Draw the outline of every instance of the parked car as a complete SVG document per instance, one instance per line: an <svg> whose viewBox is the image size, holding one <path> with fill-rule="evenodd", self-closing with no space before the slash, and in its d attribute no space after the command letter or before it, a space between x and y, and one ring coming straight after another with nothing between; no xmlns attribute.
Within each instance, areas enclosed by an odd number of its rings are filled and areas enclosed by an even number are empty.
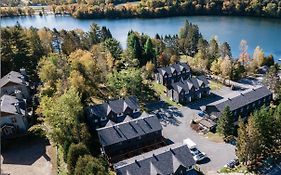
<svg viewBox="0 0 281 175"><path fill-rule="evenodd" d="M233 159L235 160L232 160L225 165L224 167L230 168L234 168L239 165L239 163L238 159Z"/></svg>
<svg viewBox="0 0 281 175"><path fill-rule="evenodd" d="M191 154L193 155L193 159L197 162L198 162L206 158L206 153L202 152L201 151L197 149L196 145L191 139L187 138L188 139L183 140L183 143L187 145L190 150Z"/></svg>

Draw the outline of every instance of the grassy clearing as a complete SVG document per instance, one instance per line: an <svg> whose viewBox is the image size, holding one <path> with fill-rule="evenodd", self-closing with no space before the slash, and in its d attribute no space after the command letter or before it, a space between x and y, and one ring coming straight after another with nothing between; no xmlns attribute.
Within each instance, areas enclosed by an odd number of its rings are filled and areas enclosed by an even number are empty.
<svg viewBox="0 0 281 175"><path fill-rule="evenodd" d="M217 133L207 132L209 133L205 134L205 137L211 141L214 142L219 143L223 143L224 141L222 136Z"/></svg>
<svg viewBox="0 0 281 175"><path fill-rule="evenodd" d="M65 161L64 162L64 157L63 148L60 146L58 146L57 151L57 168L58 166L57 172L58 170L57 174L60 175L66 175L68 174L67 169L67 165Z"/></svg>
<svg viewBox="0 0 281 175"><path fill-rule="evenodd" d="M209 87L210 85L211 90L219 90L224 86L222 84L211 80L212 81L208 81L210 82Z"/></svg>
<svg viewBox="0 0 281 175"><path fill-rule="evenodd" d="M238 173L247 174L251 174L244 165L241 164L237 166L236 167L231 169L226 167L221 168L218 172L219 173Z"/></svg>
<svg viewBox="0 0 281 175"><path fill-rule="evenodd" d="M152 88L156 93L157 95L161 97L163 101L164 101L168 104L174 106L178 108L182 106L181 105L169 99L169 97L167 97L165 93L166 89L166 87L162 85L155 82L152 82Z"/></svg>

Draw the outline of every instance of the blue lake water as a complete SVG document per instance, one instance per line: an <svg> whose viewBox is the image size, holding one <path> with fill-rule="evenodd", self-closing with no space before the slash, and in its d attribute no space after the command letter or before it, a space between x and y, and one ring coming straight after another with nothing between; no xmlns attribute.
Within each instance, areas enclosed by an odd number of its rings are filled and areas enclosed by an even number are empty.
<svg viewBox="0 0 281 175"><path fill-rule="evenodd" d="M126 47L126 40L128 31L132 30L147 34L154 37L157 32L161 35L170 34L176 34L184 23L185 19L187 19L191 22L198 25L203 36L208 40L213 37L217 37L221 43L227 41L230 45L232 49L232 53L234 57L238 57L240 52L239 48L239 44L242 39L247 40L249 47L248 52L252 54L256 46L260 46L266 54L272 53L277 61L281 56L281 19L256 18L246 17L232 17L210 16L175 17L151 19L76 19L69 16L57 16L50 15L42 17L38 16L30 17L21 17L5 18L1 19L1 26L10 26L15 25L17 21L23 26L28 27L33 26L38 28L44 27L71 30L69 29L78 29L88 30L90 25L94 22L100 25L108 27L115 38L120 41L123 47Z"/></svg>

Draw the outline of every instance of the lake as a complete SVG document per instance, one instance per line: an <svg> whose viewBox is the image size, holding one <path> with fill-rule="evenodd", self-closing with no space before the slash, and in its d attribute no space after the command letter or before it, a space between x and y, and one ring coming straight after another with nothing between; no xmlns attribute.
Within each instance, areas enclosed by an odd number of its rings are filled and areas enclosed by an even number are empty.
<svg viewBox="0 0 281 175"><path fill-rule="evenodd" d="M249 48L249 53L252 54L256 46L260 46L266 54L273 53L275 60L281 59L281 20L279 19L260 18L242 17L232 17L210 16L175 17L151 19L77 19L70 16L59 16L50 15L46 16L21 17L5 18L1 18L1 26L10 26L15 25L17 21L23 26L28 27L32 26L38 28L44 27L70 30L71 29L82 29L86 31L93 22L99 25L108 27L114 37L121 42L123 48L126 48L126 40L128 31L132 30L147 34L154 37L157 32L161 35L170 34L177 34L181 26L183 26L185 19L187 19L191 22L199 26L201 32L204 37L209 40L210 38L215 37L221 42L227 41L230 45L232 49L232 53L234 57L238 57L240 52L239 45L240 41L244 39L248 42Z"/></svg>

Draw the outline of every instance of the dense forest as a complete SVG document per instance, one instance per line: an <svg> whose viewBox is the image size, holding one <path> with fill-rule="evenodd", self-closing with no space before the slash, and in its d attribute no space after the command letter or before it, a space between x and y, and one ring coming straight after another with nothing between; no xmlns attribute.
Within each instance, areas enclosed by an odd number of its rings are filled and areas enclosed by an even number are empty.
<svg viewBox="0 0 281 175"><path fill-rule="evenodd" d="M265 56L263 50L258 46L252 55L247 50L248 46L246 41L241 41L241 54L239 59L233 59L230 46L227 42L221 43L214 38L209 41L205 40L200 33L198 26L186 21L178 34L174 35L161 36L157 35L153 38L147 35L132 31L128 32L127 49L122 49L119 42L113 38L108 28L92 24L88 32L80 30L73 30L69 31L44 28L39 29L33 28L24 28L19 25L1 28L1 76L12 70L18 71L22 66L26 69L32 81L39 85L37 95L41 104L37 107L36 114L39 122L29 130L44 135L58 146L58 166L59 172L66 172L77 175L81 172L94 172L94 174L109 174L110 170L106 161L100 155L97 136L87 127L83 113L83 108L91 104L98 104L104 101L132 95L137 96L142 107L145 103L159 100L153 88L153 74L154 68L171 64L179 61L186 62L191 66L193 73L218 75L226 79L236 80L242 77L256 73L259 67L266 65L271 68L264 81L277 95L277 99L281 97L281 84L278 78L278 68L271 55ZM278 117L281 111L277 111Z"/></svg>
<svg viewBox="0 0 281 175"><path fill-rule="evenodd" d="M279 18L281 17L281 1L277 0L144 0L134 3L129 3L118 5L117 4L129 1L123 0L110 1L98 0L79 0L74 4L72 0L68 1L53 1L44 1L46 4L51 5L51 10L56 14L68 13L77 18L128 18L132 17L151 18L173 16L200 15L219 15L252 16L274 17ZM17 8L6 7L1 9L2 11L2 16L23 15L22 13L18 12Z"/></svg>

